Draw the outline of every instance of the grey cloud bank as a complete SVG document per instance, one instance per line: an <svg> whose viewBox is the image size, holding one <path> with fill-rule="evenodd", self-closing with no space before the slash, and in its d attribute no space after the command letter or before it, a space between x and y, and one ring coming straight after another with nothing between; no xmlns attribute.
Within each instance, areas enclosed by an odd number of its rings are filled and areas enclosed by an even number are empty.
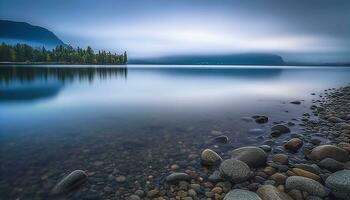
<svg viewBox="0 0 350 200"><path fill-rule="evenodd" d="M73 45L85 46L90 45L96 48L107 49L115 51L128 50L130 57L151 57L167 55L192 54L219 54L253 52L275 53L281 55L287 60L299 61L348 62L350 51L350 1L344 0L310 0L306 1L296 0L256 0L246 1L224 0L220 1L206 0L179 0L175 1L161 0L131 0L127 1L115 0L94 1L90 0L80 1L51 1L35 0L31 1L17 0L1 0L0 5L0 18L18 21L23 21L48 28L54 32L64 41Z"/></svg>

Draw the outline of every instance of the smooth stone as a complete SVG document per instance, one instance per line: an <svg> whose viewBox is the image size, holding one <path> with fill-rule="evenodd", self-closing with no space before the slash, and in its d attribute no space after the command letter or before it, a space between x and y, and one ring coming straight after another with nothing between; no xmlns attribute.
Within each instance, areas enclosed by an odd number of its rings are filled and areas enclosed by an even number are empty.
<svg viewBox="0 0 350 200"><path fill-rule="evenodd" d="M236 183L242 182L248 179L249 179L250 174L250 170L249 166L245 163L239 160L235 159L227 159L222 162L219 168L220 173L222 177L228 178L232 181Z"/></svg>
<svg viewBox="0 0 350 200"><path fill-rule="evenodd" d="M253 116L253 118L254 118L256 123L261 124L269 122L268 121L268 117L266 116Z"/></svg>
<svg viewBox="0 0 350 200"><path fill-rule="evenodd" d="M319 161L324 159L325 158L332 158L336 160L341 162L345 162L349 160L349 153L346 151L345 150L333 145L322 145L314 148L309 155L309 156L312 160L316 160Z"/></svg>
<svg viewBox="0 0 350 200"><path fill-rule="evenodd" d="M283 134L279 131L277 130L273 130L275 131L271 131L271 134L270 132L271 137L278 137Z"/></svg>
<svg viewBox="0 0 350 200"><path fill-rule="evenodd" d="M220 175L220 172L216 170L216 171L213 172L208 178L208 180L215 183L223 180Z"/></svg>
<svg viewBox="0 0 350 200"><path fill-rule="evenodd" d="M315 174L319 174L320 172L319 168L318 167L314 165L304 164L295 164L294 167L297 168L305 170Z"/></svg>
<svg viewBox="0 0 350 200"><path fill-rule="evenodd" d="M270 152L272 150L271 146L267 145L262 145L258 147L260 148L266 152Z"/></svg>
<svg viewBox="0 0 350 200"><path fill-rule="evenodd" d="M116 180L118 183L122 183L126 181L126 177L124 176L118 176L117 175Z"/></svg>
<svg viewBox="0 0 350 200"><path fill-rule="evenodd" d="M290 103L292 104L299 105L302 103L299 101L291 101Z"/></svg>
<svg viewBox="0 0 350 200"><path fill-rule="evenodd" d="M236 189L232 190L225 195L224 200L262 200L256 193L246 190L239 189Z"/></svg>
<svg viewBox="0 0 350 200"><path fill-rule="evenodd" d="M342 170L332 174L326 179L325 183L327 187L331 189L332 194L338 198L343 199L350 199L350 170Z"/></svg>
<svg viewBox="0 0 350 200"><path fill-rule="evenodd" d="M218 136L213 139L215 142L223 143L227 143L229 139L228 138L227 136L223 135L222 136Z"/></svg>
<svg viewBox="0 0 350 200"><path fill-rule="evenodd" d="M302 192L298 190L294 189L292 190L290 190L287 194L293 198L295 200L304 200L304 198Z"/></svg>
<svg viewBox="0 0 350 200"><path fill-rule="evenodd" d="M220 155L219 155L214 151L210 149L206 149L202 151L201 156L201 160L202 164L207 165L216 165L221 163L222 159Z"/></svg>
<svg viewBox="0 0 350 200"><path fill-rule="evenodd" d="M288 156L289 155L283 154L274 154L272 157L272 161L277 162L275 163L279 163L284 165L288 164L289 161Z"/></svg>
<svg viewBox="0 0 350 200"><path fill-rule="evenodd" d="M54 194L60 194L68 192L79 186L87 180L87 175L84 171L80 170L75 170L65 177L60 181L59 181L53 189L52 192Z"/></svg>
<svg viewBox="0 0 350 200"><path fill-rule="evenodd" d="M291 190L295 189L309 193L311 195L322 197L323 197L327 196L329 192L326 189L323 185L316 181L312 179L304 177L298 176L291 176L287 178L285 186L287 190Z"/></svg>
<svg viewBox="0 0 350 200"><path fill-rule="evenodd" d="M246 146L248 147L243 147L236 149L231 152L231 156L234 160L235 159L242 161L251 167L256 167L263 166L266 164L267 156L266 152L260 148L252 146Z"/></svg>
<svg viewBox="0 0 350 200"><path fill-rule="evenodd" d="M276 125L275 125L271 127L271 131L278 131L282 134L286 133L290 133L290 129L286 126L282 124L278 124Z"/></svg>
<svg viewBox="0 0 350 200"><path fill-rule="evenodd" d="M303 143L303 141L301 139L297 138L292 138L294 139L290 139L284 146L286 149L291 151L296 152L302 147Z"/></svg>
<svg viewBox="0 0 350 200"><path fill-rule="evenodd" d="M317 164L317 165L322 168L326 169L332 172L338 171L344 169L344 164L338 161L331 158L326 158L322 160Z"/></svg>
<svg viewBox="0 0 350 200"><path fill-rule="evenodd" d="M270 185L265 185L261 187L260 187L257 191L258 196L263 200L293 200L290 196L283 192L279 190L274 186Z"/></svg>
<svg viewBox="0 0 350 200"><path fill-rule="evenodd" d="M137 195L131 195L126 199L129 200L141 200L141 198Z"/></svg>
<svg viewBox="0 0 350 200"><path fill-rule="evenodd" d="M305 170L297 168L293 168L292 171L294 173L298 176L300 176L310 178L319 182L320 182L321 178L321 177L315 174Z"/></svg>
<svg viewBox="0 0 350 200"><path fill-rule="evenodd" d="M188 174L184 173L176 172L177 173L173 173L166 177L166 181L169 182L185 181L189 181L191 178Z"/></svg>
<svg viewBox="0 0 350 200"><path fill-rule="evenodd" d="M276 183L280 185L284 185L287 178L287 176L281 173L276 173L274 174L269 178L275 181Z"/></svg>

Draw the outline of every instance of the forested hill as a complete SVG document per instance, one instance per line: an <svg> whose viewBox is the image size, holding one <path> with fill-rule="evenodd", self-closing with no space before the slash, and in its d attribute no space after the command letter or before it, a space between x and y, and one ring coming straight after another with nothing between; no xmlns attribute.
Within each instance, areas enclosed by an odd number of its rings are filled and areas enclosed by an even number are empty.
<svg viewBox="0 0 350 200"><path fill-rule="evenodd" d="M0 62L15 62L38 63L77 64L126 64L128 59L127 57L127 53L119 54L103 51L99 51L96 54L90 46L85 49L81 48L74 48L70 46L64 45L60 45L55 48L51 50L44 49L46 47L38 48L34 48L26 44L8 45L3 42L0 46Z"/></svg>
<svg viewBox="0 0 350 200"><path fill-rule="evenodd" d="M64 45L64 42L57 37L54 33L45 28L38 26L34 26L30 24L23 22L19 22L4 20L0 20L0 42L5 42L5 43L14 45L18 43L24 43L35 47L39 46L43 46L47 48L54 48L59 45Z"/></svg>

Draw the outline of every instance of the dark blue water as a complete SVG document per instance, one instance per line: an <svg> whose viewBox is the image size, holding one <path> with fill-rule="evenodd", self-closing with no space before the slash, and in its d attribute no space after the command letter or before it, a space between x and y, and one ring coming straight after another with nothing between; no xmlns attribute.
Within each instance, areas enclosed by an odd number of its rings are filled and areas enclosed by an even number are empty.
<svg viewBox="0 0 350 200"><path fill-rule="evenodd" d="M66 173L76 169L81 169L89 172L89 182L70 198L78 198L93 195L103 198L122 197L133 192L139 188L150 188L161 185L169 165L176 163L183 169L200 167L198 163L188 158L197 156L203 148L214 148L221 153L240 146L261 144L267 137L269 128L273 122L293 121L298 125L298 118L305 112L309 112L310 103L325 89L347 85L350 81L350 68L328 67L274 67L164 66L138 66L123 67L87 66L22 66L0 67L0 194L6 199L25 198L47 198L54 184ZM242 120L241 117L250 117L257 114L267 115L270 119L268 124L260 125ZM219 145L212 142L212 130L223 132L230 138L229 144ZM115 176L122 175L127 177L126 183L120 184L108 179L109 175ZM263 134L255 135L248 131L253 128L263 129ZM300 99L302 105L293 105L288 102ZM113 193L103 192L106 186L114 188ZM297 125L291 128L296 132L301 131L301 127Z"/></svg>

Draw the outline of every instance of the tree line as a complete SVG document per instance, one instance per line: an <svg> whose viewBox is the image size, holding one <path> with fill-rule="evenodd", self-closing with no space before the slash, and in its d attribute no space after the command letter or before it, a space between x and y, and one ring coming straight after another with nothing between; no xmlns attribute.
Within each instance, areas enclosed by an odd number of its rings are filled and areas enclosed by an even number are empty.
<svg viewBox="0 0 350 200"><path fill-rule="evenodd" d="M9 44L2 43L0 46L0 62L39 62L56 63L79 64L127 64L127 53L119 54L103 51L98 51L98 53L95 53L92 48L88 46L86 49L77 47L77 48L67 45L60 45L55 48L51 50L45 49L44 47L40 48L35 48L25 44L7 45Z"/></svg>

